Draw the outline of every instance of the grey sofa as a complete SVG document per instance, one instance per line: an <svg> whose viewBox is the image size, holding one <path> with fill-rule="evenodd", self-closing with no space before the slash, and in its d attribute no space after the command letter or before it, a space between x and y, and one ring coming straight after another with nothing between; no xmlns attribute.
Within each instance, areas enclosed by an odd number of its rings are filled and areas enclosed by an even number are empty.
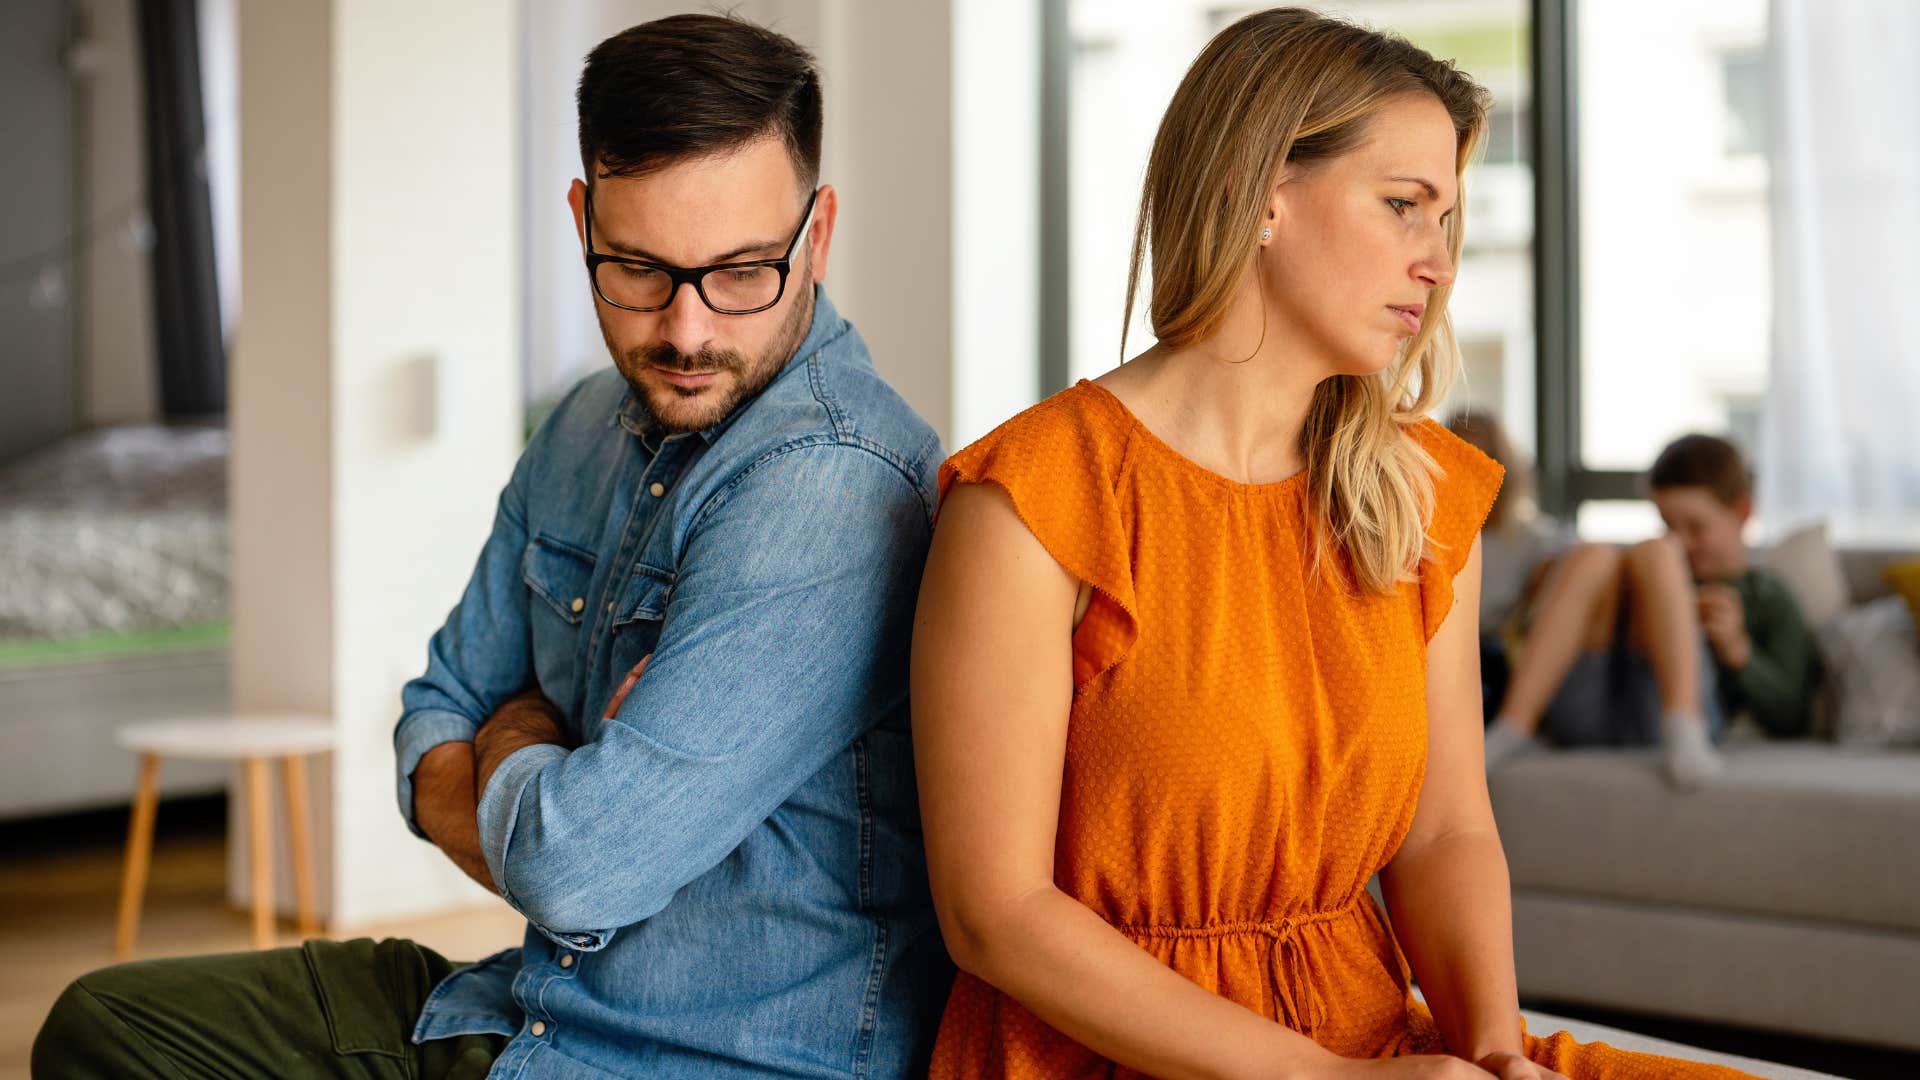
<svg viewBox="0 0 1920 1080"><path fill-rule="evenodd" d="M1705 790L1682 794L1662 781L1655 750L1559 750L1524 754L1489 777L1489 787L1512 875L1517 973L1522 997L1713 1021L1825 1038L1920 1050L1920 750L1851 751L1822 740L1769 741L1737 730L1725 747L1726 775ZM1856 602L1886 591L1880 572L1897 551L1843 552L1842 563Z"/></svg>

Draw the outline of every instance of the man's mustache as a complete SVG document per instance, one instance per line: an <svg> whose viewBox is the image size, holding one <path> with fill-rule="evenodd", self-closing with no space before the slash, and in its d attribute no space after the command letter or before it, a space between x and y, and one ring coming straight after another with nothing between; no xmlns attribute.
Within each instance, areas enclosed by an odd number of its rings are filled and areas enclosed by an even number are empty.
<svg viewBox="0 0 1920 1080"><path fill-rule="evenodd" d="M686 354L667 344L661 343L636 349L635 357L642 363L686 374L695 374L720 371L737 371L744 367L744 359L736 352L713 349L703 349L693 354Z"/></svg>

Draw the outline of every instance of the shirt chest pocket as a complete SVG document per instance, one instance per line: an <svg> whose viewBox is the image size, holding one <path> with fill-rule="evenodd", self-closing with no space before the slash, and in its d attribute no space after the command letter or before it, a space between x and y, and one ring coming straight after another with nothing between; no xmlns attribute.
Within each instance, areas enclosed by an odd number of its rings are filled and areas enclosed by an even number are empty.
<svg viewBox="0 0 1920 1080"><path fill-rule="evenodd" d="M571 701L581 664L582 641L596 556L585 549L545 535L536 535L526 548L522 559L522 575L529 592L529 618L534 666L540 688L553 701Z"/></svg>
<svg viewBox="0 0 1920 1080"><path fill-rule="evenodd" d="M674 573L642 563L635 565L615 600L614 619L612 624L611 667L618 674L613 681L617 685L640 660L653 652L659 642L674 584Z"/></svg>

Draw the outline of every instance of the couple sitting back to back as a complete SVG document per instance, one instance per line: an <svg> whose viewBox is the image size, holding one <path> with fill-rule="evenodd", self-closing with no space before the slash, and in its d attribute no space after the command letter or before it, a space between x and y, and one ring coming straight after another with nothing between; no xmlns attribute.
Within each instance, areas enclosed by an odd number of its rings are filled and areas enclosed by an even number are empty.
<svg viewBox="0 0 1920 1080"><path fill-rule="evenodd" d="M1502 480L1500 467L1427 417L1460 366L1445 309L1462 243L1461 175L1485 126L1490 97L1464 74L1402 40L1294 8L1248 15L1209 42L1177 90L1152 148L1132 269L1151 261L1151 349L1024 412L944 462L936 435L876 373L863 342L822 291L839 202L819 176L822 94L810 57L787 38L732 17L678 16L631 28L592 51L578 89L583 169L567 196L613 367L580 382L534 435L506 487L468 588L433 639L394 733L400 810L411 828L528 918L522 945L462 967L411 941L312 941L297 949L119 965L79 978L57 1002L33 1049L36 1076L831 1077L1693 1077L1734 1073L1525 1032L1515 993L1507 872L1486 796L1478 672L1480 528ZM1378 872L1392 922L1365 891Z"/></svg>

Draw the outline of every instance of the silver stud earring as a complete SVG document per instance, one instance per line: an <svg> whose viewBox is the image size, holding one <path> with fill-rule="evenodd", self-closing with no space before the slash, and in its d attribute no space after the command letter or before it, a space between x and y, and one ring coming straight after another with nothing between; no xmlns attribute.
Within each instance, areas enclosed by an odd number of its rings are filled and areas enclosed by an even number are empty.
<svg viewBox="0 0 1920 1080"><path fill-rule="evenodd" d="M1271 240L1271 227L1267 227L1262 230L1261 238L1262 242Z"/></svg>

